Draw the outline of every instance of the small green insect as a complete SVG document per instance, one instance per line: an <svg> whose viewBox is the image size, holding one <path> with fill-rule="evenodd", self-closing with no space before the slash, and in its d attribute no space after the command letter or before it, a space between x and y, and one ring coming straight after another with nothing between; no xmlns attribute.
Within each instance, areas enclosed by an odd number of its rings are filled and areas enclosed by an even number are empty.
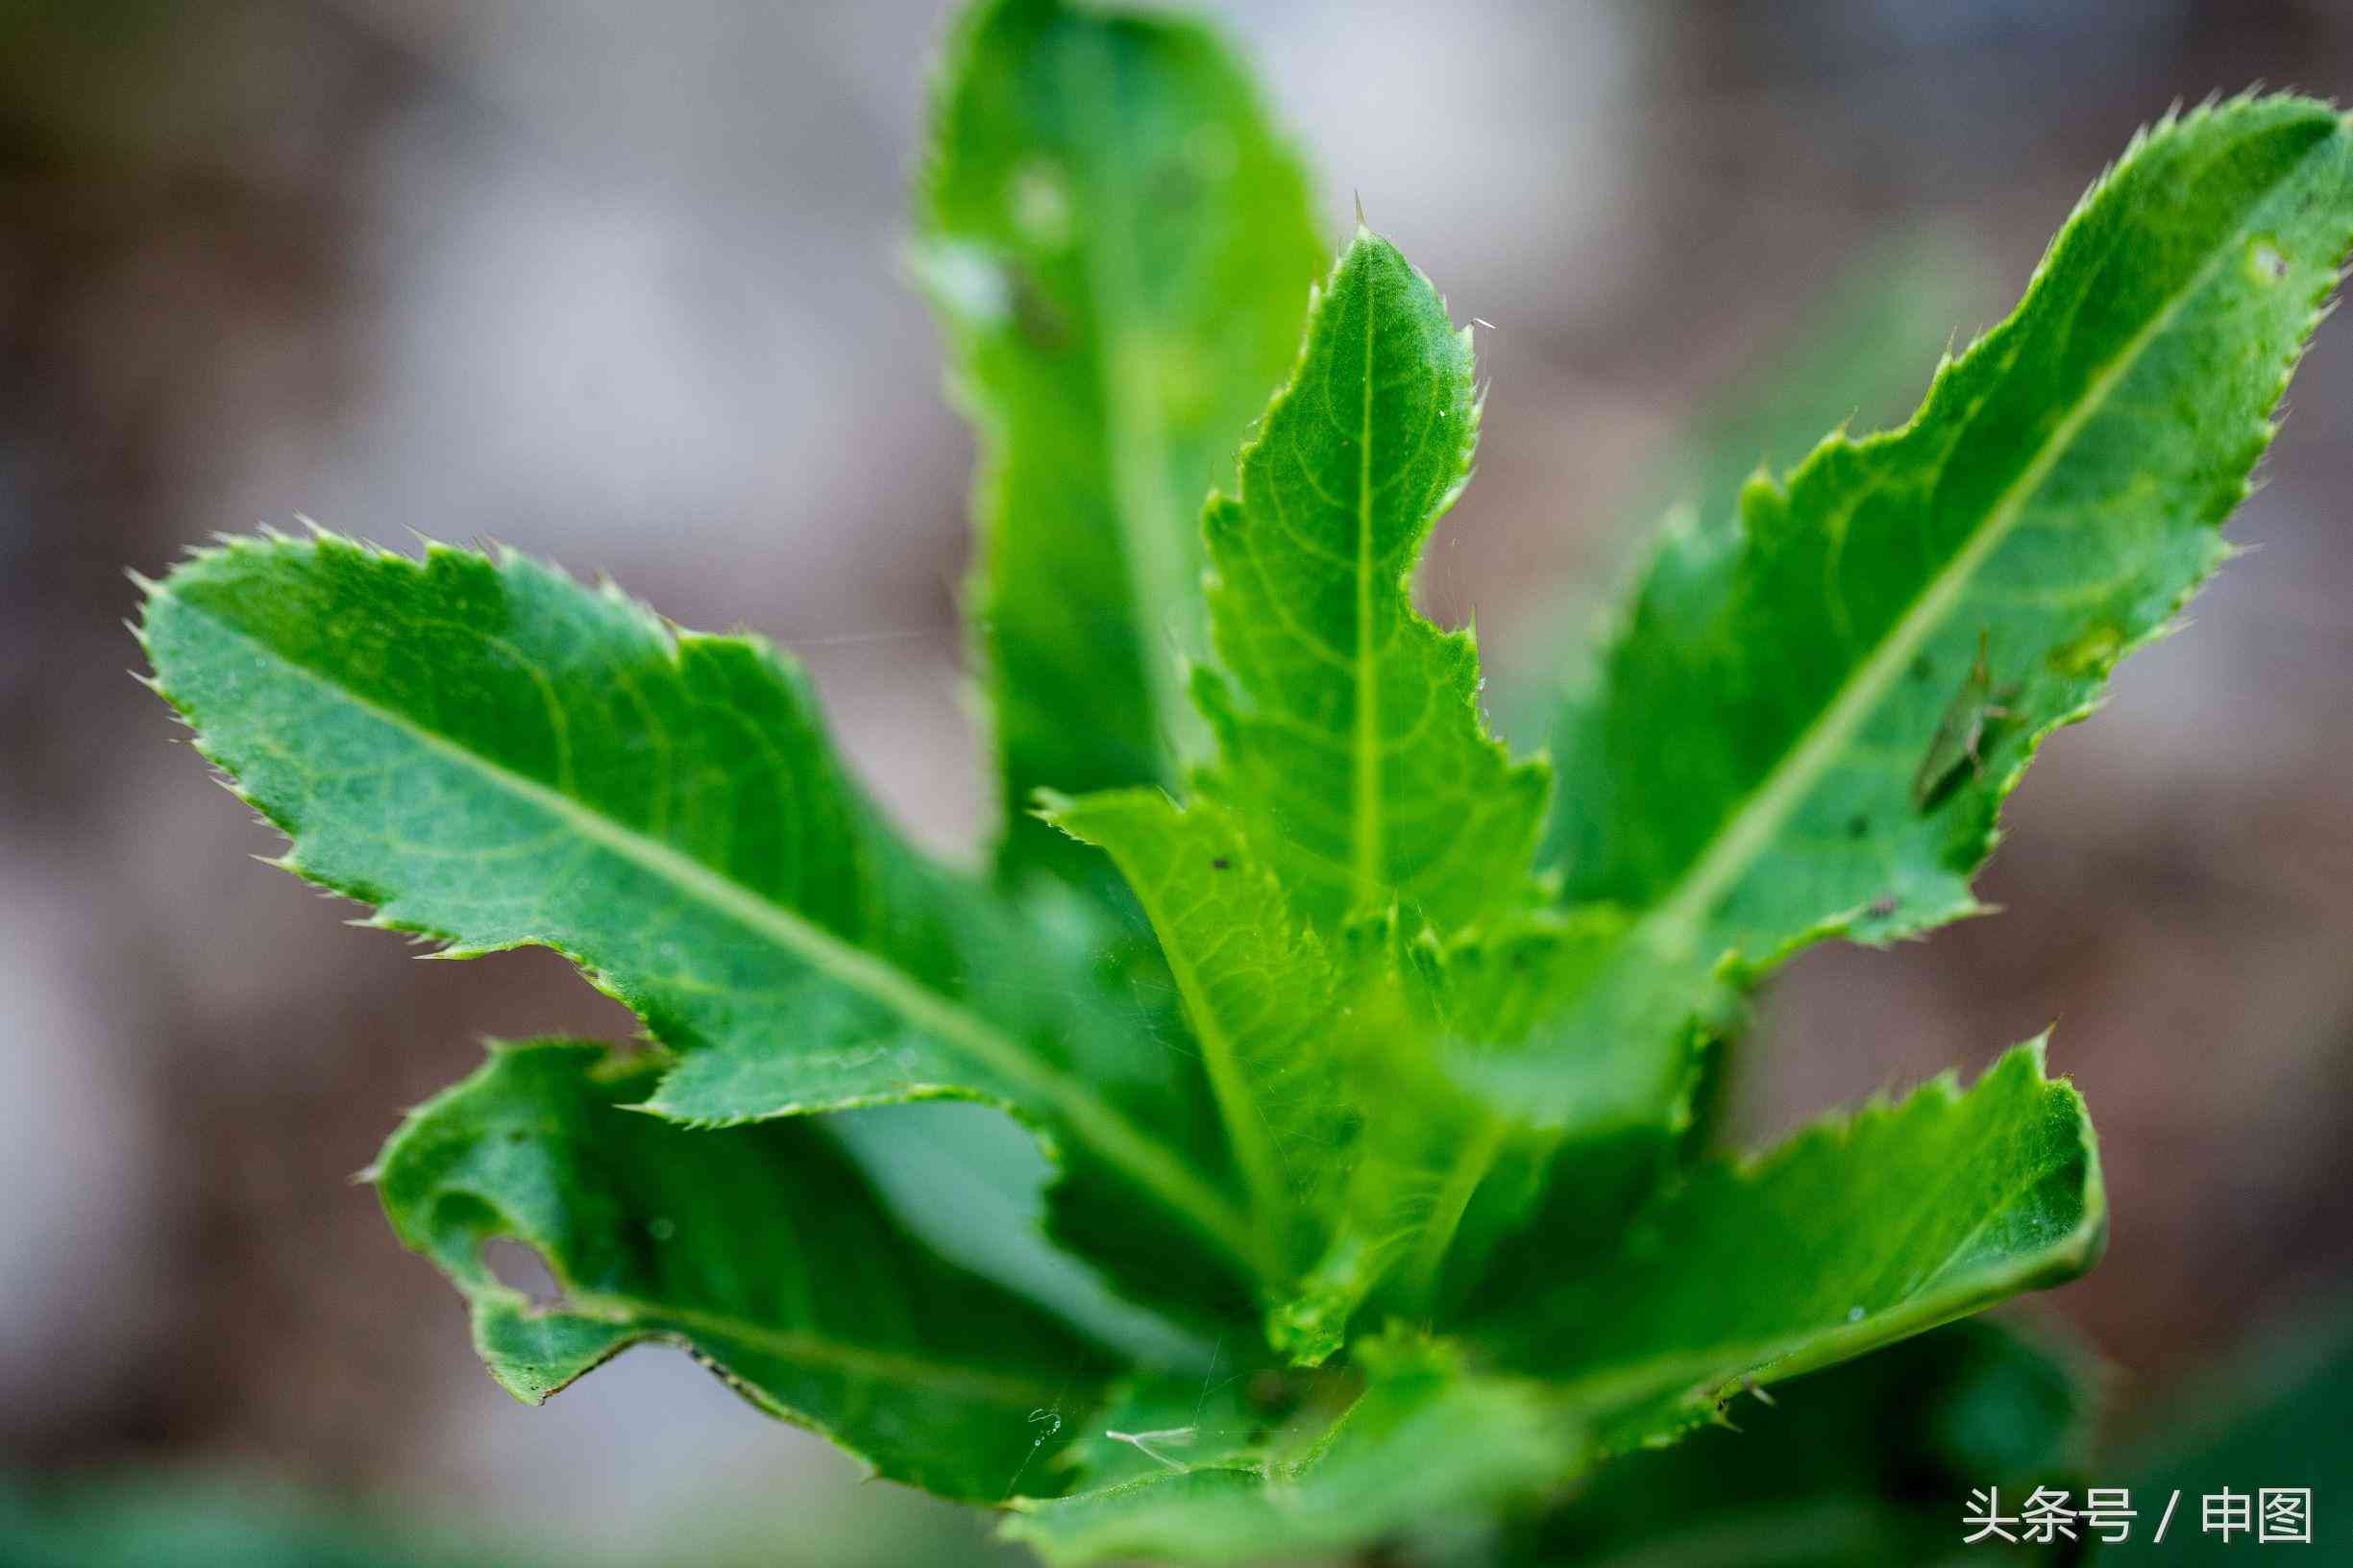
<svg viewBox="0 0 2353 1568"><path fill-rule="evenodd" d="M1981 628L1976 656L1959 691L1946 710L1912 783L1914 805L1924 811L1941 796L1964 762L1977 774L1983 773L1981 748L1989 724L2014 716L2005 704L2017 695L2017 685L1995 689L1990 667L1989 632Z"/></svg>

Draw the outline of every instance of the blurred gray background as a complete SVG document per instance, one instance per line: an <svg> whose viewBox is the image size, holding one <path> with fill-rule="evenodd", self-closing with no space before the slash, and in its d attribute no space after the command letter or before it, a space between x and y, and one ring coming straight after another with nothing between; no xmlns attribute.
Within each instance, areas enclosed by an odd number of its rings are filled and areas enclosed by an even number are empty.
<svg viewBox="0 0 2353 1568"><path fill-rule="evenodd" d="M931 1533L961 1529L744 1407L678 1355L641 1350L535 1413L508 1401L475 1365L456 1296L391 1238L356 1171L403 1109L473 1066L478 1035L629 1028L549 954L431 965L250 857L276 843L212 784L161 706L133 683L126 565L159 573L185 542L299 514L385 542L488 535L617 579L689 625L757 625L806 657L865 775L928 843L963 851L985 825L954 617L971 443L939 396L939 345L896 261L937 0L803 6L711 0L0 0L0 1467L83 1474L133 1463L226 1467L358 1497L424 1497L550 1542L607 1550L744 1507ZM2353 6L2227 1L1887 0L1766 5L1243 0L1212 7L1253 50L1315 165L1335 234L1354 192L1483 332L1491 395L1479 478L1431 553L1423 598L1442 619L1479 618L1499 715L1530 714L1660 505L1802 446L1740 448L1743 410L1801 430L1900 419L1945 344L1998 317L2085 183L2169 104L2257 83L2353 92ZM1745 1064L1737 1120L1746 1139L2057 1025L2053 1060L2084 1087L2103 1131L2116 1238L2102 1269L2049 1300L2113 1365L2118 1419L2235 1347L2353 1250L2353 324L2325 330L2239 539L2257 548L2195 605L2195 629L2129 664L2108 712L2054 741L2016 799L1985 894L2012 911L1892 954L1820 952L1782 979ZM1800 339L1870 306L1891 321L1801 373Z"/></svg>

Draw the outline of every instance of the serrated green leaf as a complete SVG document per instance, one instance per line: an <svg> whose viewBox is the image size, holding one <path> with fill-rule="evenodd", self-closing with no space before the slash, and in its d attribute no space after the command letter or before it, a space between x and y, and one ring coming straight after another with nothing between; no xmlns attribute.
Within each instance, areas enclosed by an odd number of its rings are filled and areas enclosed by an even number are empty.
<svg viewBox="0 0 2353 1568"><path fill-rule="evenodd" d="M239 541L198 556L150 591L143 632L162 691L196 725L204 750L295 844L285 865L309 879L379 906L376 923L436 936L466 955L529 943L564 951L677 1053L647 1105L672 1120L709 1125L922 1098L969 1097L1012 1111L1052 1140L1074 1177L1055 1188L1057 1223L1165 1301L1240 1306L1265 1245L1226 1192L1223 1140L1194 1063L1163 1043L1091 971L1091 927L1061 932L920 858L895 837L839 768L799 671L757 639L675 633L616 591L592 592L529 560L431 547L423 563L330 538Z"/></svg>
<svg viewBox="0 0 2353 1568"><path fill-rule="evenodd" d="M1349 1074L1356 1103L1363 1106L1363 1123L1354 1140L1337 1152L1345 1178L1335 1182L1322 1252L1289 1297L1273 1303L1266 1318L1269 1342L1300 1366L1316 1366L1342 1348L1351 1322L1371 1303L1383 1313L1428 1322L1440 1294L1448 1253L1476 1192L1507 1193L1521 1133L1458 1089L1436 1064L1427 1037L1403 1008L1383 1013L1369 1047L1359 1052Z"/></svg>
<svg viewBox="0 0 2353 1568"><path fill-rule="evenodd" d="M1099 1400L1102 1356L1039 1310L940 1259L895 1224L841 1149L813 1121L792 1120L723 1130L684 1130L635 1110L662 1070L656 1062L615 1063L595 1043L547 1041L499 1048L479 1072L414 1112L387 1143L374 1176L388 1215L404 1242L435 1262L469 1298L478 1351L501 1384L533 1405L630 1345L653 1339L684 1345L760 1409L817 1429L885 1475L953 1497L996 1502L1023 1478L1048 1433L1037 1413L1077 1415ZM496 1237L536 1250L563 1287L560 1301L543 1305L496 1277L483 1250Z"/></svg>
<svg viewBox="0 0 2353 1568"><path fill-rule="evenodd" d="M1198 671L1194 689L1220 747L1196 787L1236 813L1305 918L1327 932L1353 916L1401 906L1411 922L1448 933L1497 908L1524 902L1546 776L1540 764L1512 765L1482 723L1475 639L1468 630L1442 631L1413 609L1407 585L1424 541L1465 484L1480 422L1468 327L1458 332L1434 288L1394 247L1360 229L1313 300L1299 363L1241 454L1239 499L1213 498L1203 520L1213 570L1209 614L1221 671Z"/></svg>
<svg viewBox="0 0 2353 1568"><path fill-rule="evenodd" d="M983 452L975 506L982 553L973 598L976 640L984 649L1008 827L999 865L1011 876L1042 865L1083 877L1100 864L1027 816L1032 794L1174 781L1171 741L1190 721L1176 688L1179 661L1202 650L1197 507L1229 472L1235 440L1291 361L1308 293L1324 258L1299 161L1273 128L1245 71L1213 31L1192 20L1035 0L1002 0L973 8L947 51L920 190L918 271L952 341L959 390L980 430Z"/></svg>
<svg viewBox="0 0 2353 1568"><path fill-rule="evenodd" d="M1158 933L1240 1164L1250 1182L1259 1224L1280 1237L1296 1277L1267 1293L1269 1338L1278 1350L1311 1366L1337 1351L1352 1314L1418 1247L1428 1254L1408 1283L1424 1298L1453 1225L1494 1154L1502 1127L1442 1075L1425 1023L1409 1007L1391 944L1355 929L1336 948L1298 919L1280 882L1229 812L1212 799L1181 809L1162 792L1143 790L1050 800L1046 819L1082 840L1107 846Z"/></svg>
<svg viewBox="0 0 2353 1568"><path fill-rule="evenodd" d="M1286 356L1315 250L1296 169L1220 46L1198 29L1042 0L993 0L960 29L938 102L917 267L940 303L984 444L979 633L997 709L999 779L1016 812L993 892L911 851L835 761L801 675L753 638L699 638L522 559L431 549L421 565L333 540L233 543L152 587L144 631L164 691L244 794L296 840L286 865L464 955L550 944L642 1015L666 1049L627 1066L566 1041L507 1050L398 1134L380 1172L394 1223L470 1296L485 1360L528 1399L648 1336L691 1344L764 1408L827 1430L890 1474L969 1499L1020 1497L1011 1532L1062 1562L1140 1554L1179 1563L1408 1548L1459 1524L1481 1532L1614 1455L1692 1433L1739 1386L1820 1368L2089 1266L2105 1225L2097 1160L2080 1101L2023 1046L1964 1094L1948 1082L1813 1129L1755 1163L1693 1162L1705 1066L1751 980L1823 935L1883 941L1964 913L2003 796L2045 733L2085 712L2118 657L2159 630L2215 562L2291 364L2353 233L2353 132L2319 105L2252 98L2166 124L2086 200L2011 320L1941 373L1910 426L1868 442L1840 439L1662 549L1562 734L1553 874L1532 868L1547 770L1512 763L1483 723L1475 640L1417 615L1408 587L1420 549L1465 481L1480 421L1469 342L1426 279L1362 227L1309 306L1305 346L1195 547L1181 521ZM1228 1340L1124 1319L1083 1267L1041 1243L1027 1201L1051 1155L1054 1234L1132 1291L1224 1330L1262 1308L1269 1339L1218 1382ZM1011 1113L1039 1139L1036 1161L923 1137L943 1097ZM1199 617L1217 657L1191 684L1216 755L1181 781L1172 670L1200 651ZM502 1237L538 1248L562 1286L547 1306L498 1281L482 1248ZM1047 785L1055 824L1106 849L1138 896L1019 809ZM1109 1342L1127 1360L1118 1398L1089 1418ZM1160 949L1126 939L1140 902Z"/></svg>
<svg viewBox="0 0 2353 1568"><path fill-rule="evenodd" d="M1956 323L1987 316L1985 280L1969 275L1973 250L1964 235L1931 226L1865 245L1808 284L1802 298L1775 323L1765 352L1742 363L1727 381L1711 386L1638 475L1607 533L1640 535L1667 518L1671 529L1686 515L1730 516L1741 488L1761 470L1777 471L1802 458L1840 420L1872 429L1899 421L1916 404L1921 372L1950 345ZM1491 708L1499 731L1513 743L1546 740L1559 715L1559 691L1588 686L1603 647L1581 612L1615 598L1601 584L1566 583L1560 624L1531 628L1545 649L1536 659L1520 649L1514 662L1545 665L1564 676L1559 685L1523 679L1498 682Z"/></svg>
<svg viewBox="0 0 2353 1568"><path fill-rule="evenodd" d="M2007 1560L1994 1541L1959 1553L1958 1510L1973 1489L1998 1485L2005 1499L2022 1499L2039 1483L2071 1489L2088 1457L2091 1409L2080 1358L2065 1348L1982 1319L1954 1324L1776 1390L1771 1401L1741 1399L1727 1418L1673 1446L1622 1455L1591 1471L1557 1507L1510 1530L1491 1560L1494 1568L1874 1568L1945 1561Z"/></svg>
<svg viewBox="0 0 2353 1568"><path fill-rule="evenodd" d="M1316 294L1298 365L1242 454L1240 499L1213 498L1207 511L1213 630L1224 669L1198 671L1194 689L1220 745L1186 809L1152 795L1116 794L1058 802L1048 820L1108 851L1144 899L1264 1212L1318 1245L1294 1295L1271 1304L1274 1341L1310 1365L1334 1353L1356 1308L1419 1250L1409 1287L1426 1294L1444 1246L1502 1139L1496 1119L1443 1080L1434 1040L1446 1021L1409 1004L1427 988L1413 951L1495 911L1524 909L1534 897L1529 870L1544 776L1540 765L1513 765L1483 726L1473 638L1438 629L1411 607L1407 582L1425 538L1464 483L1479 420L1467 330L1457 331L1434 287L1388 243L1361 231Z"/></svg>
<svg viewBox="0 0 2353 1568"><path fill-rule="evenodd" d="M2026 1290L2062 1283L2091 1266L2105 1240L2105 1202L2091 1126L2072 1086L2045 1077L2040 1041L2011 1050L1965 1093L1940 1078L1897 1104L1880 1103L1819 1123L1752 1162L1719 1160L1700 1165L1635 1214L1612 1255L1569 1277L1531 1281L1519 1298L1478 1323L1479 1341L1507 1364L1546 1378L1579 1407L1611 1414L1611 1439L1622 1444L1679 1430L1749 1383L1767 1383L1832 1364Z"/></svg>
<svg viewBox="0 0 2353 1568"><path fill-rule="evenodd" d="M1344 992L1343 972L1318 938L1294 917L1282 884L1251 851L1238 822L1213 801L1183 809L1159 790L1101 792L1076 799L1045 796L1045 820L1080 841L1104 846L1140 901L1159 938L1252 1199L1255 1221L1282 1237L1287 1258L1321 1241L1312 1227L1362 1112L1340 1083L1360 1020Z"/></svg>
<svg viewBox="0 0 2353 1568"><path fill-rule="evenodd" d="M2218 527L2243 495L2288 377L2353 238L2353 135L2333 109L2294 98L2249 98L2200 110L2148 132L2087 198L2057 238L2015 314L1939 373L1920 412L1900 430L1860 441L1834 436L1782 481L1751 484L1735 527L1699 525L1665 541L1601 660L1598 681L1569 704L1557 731L1558 786L1550 843L1569 900L1620 911L1627 931L1575 965L1603 978L1548 1036L1553 1095L1564 1105L1636 1107L1671 1094L1674 1074L1657 1062L1659 995L1698 984L1721 964L1749 976L1826 934L1883 943L1973 911L1969 878L1993 846L1998 806L2047 732L2089 712L2117 660L2168 626L2186 598L2228 552ZM1523 1101L1548 1081L1532 1071L1506 1090Z"/></svg>
<svg viewBox="0 0 2353 1568"><path fill-rule="evenodd" d="M1032 1545L1056 1568L1117 1559L1212 1565L1285 1560L1358 1549L1475 1519L1483 1509L1539 1492L1578 1463L1583 1434L1536 1384L1470 1370L1457 1347L1396 1335L1359 1346L1360 1387L1337 1381L1259 1401L1230 1391L1157 1384L1134 1388L1114 1413L1125 1437L1097 1439L1091 1447L1097 1473L1111 1481L1049 1502L1020 1501L1004 1533Z"/></svg>

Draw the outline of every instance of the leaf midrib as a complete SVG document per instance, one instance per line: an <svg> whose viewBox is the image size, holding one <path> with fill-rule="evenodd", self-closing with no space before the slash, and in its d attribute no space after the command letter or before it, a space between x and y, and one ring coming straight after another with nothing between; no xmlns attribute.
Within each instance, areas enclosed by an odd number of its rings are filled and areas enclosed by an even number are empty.
<svg viewBox="0 0 2353 1568"><path fill-rule="evenodd" d="M1152 708L1147 728L1162 741L1159 773L1164 776L1197 738L1202 723L1182 696L1178 660L1159 634L1164 620L1156 624L1154 606L1181 602L1186 594L1183 504L1173 489L1165 400L1156 395L1159 377L1144 365L1125 308L1105 309L1106 300L1133 300L1144 292L1128 222L1096 225L1080 241L1095 346L1090 359L1104 417L1115 547L1129 585L1128 612L1140 672ZM1091 25L1079 68L1065 73L1065 92L1092 118L1115 124L1118 116L1104 88L1115 79L1109 37ZM1069 160L1085 177L1091 208L1105 208L1104 189L1134 185L1124 169L1108 181L1092 157ZM1118 158L1126 143L1115 135L1098 139L1096 149L1112 159Z"/></svg>
<svg viewBox="0 0 2353 1568"><path fill-rule="evenodd" d="M2170 329L2188 304L2211 283L2252 225L2243 217L2189 280L2098 374L1991 509L1984 524L1917 595L1877 649L1850 674L1830 702L1731 814L1670 893L1639 919L1629 935L1678 956L1689 957L1718 901L1749 870L1882 699L1920 646L1956 606L1978 569L2010 533L2071 447L2152 344ZM2299 159L2244 207L2253 213L2304 164ZM2331 144L2323 138L2303 159Z"/></svg>
<svg viewBox="0 0 2353 1568"><path fill-rule="evenodd" d="M1353 843L1357 897L1365 897L1384 885L1383 815L1378 693L1379 668L1373 642L1375 573L1372 460L1377 311L1374 291L1360 280L1359 286L1364 324L1354 618L1356 703L1354 734L1356 807Z"/></svg>
<svg viewBox="0 0 2353 1568"><path fill-rule="evenodd" d="M280 668L324 690L428 750L473 772L736 923L786 948L813 968L866 995L918 1027L942 1035L1008 1078L1030 1086L1066 1117L1085 1140L1186 1217L1205 1236L1255 1269L1263 1254L1254 1231L1231 1205L1080 1083L1042 1068L1018 1042L895 967L668 845L597 813L580 802L355 692L163 583L153 597L169 600L272 660Z"/></svg>
<svg viewBox="0 0 2353 1568"><path fill-rule="evenodd" d="M1179 938L1181 927L1169 915L1170 881L1163 877L1149 889L1138 884L1136 891L1155 930L1163 934L1163 953L1198 1040L1223 1120L1251 1190L1260 1226L1278 1224L1284 1213L1283 1164L1276 1152L1263 1107L1244 1063L1245 1053L1202 975L1200 962L1206 956Z"/></svg>
<svg viewBox="0 0 2353 1568"><path fill-rule="evenodd" d="M581 1292L569 1296L562 1311L650 1335L678 1333L732 1338L793 1364L826 1368L913 1386L923 1392L959 1392L972 1398L1014 1408L1033 1406L1052 1390L1053 1378L940 1361L911 1353L868 1349L804 1330L779 1328L718 1310L680 1307L616 1292Z"/></svg>
<svg viewBox="0 0 2353 1568"><path fill-rule="evenodd" d="M1846 1358L1836 1347L1854 1339L1875 1343L1927 1330L1972 1311L1974 1306L2010 1295L2057 1261L2081 1250L2103 1217L2098 1208L2090 1205L2074 1228L2044 1247L2007 1259L1980 1271L1940 1276L1957 1251L1927 1275L1930 1285L1857 1320L1825 1324L1770 1336L1691 1347L1594 1370L1555 1384L1566 1398L1614 1407L1640 1401L1700 1375L1710 1380L1703 1393L1713 1393L1716 1383L1749 1366L1759 1383L1777 1382Z"/></svg>
<svg viewBox="0 0 2353 1568"><path fill-rule="evenodd" d="M1857 1321L1842 1321L1767 1337L1691 1347L1592 1372L1560 1385L1607 1401L1650 1397L1644 1390L1679 1382L1694 1368L1738 1365L1754 1368L1763 1382L1778 1381L1842 1358L1823 1355L1824 1347L1886 1331L1891 1319L1910 1332L1924 1331L1969 1310L1970 1303L2004 1294L2059 1260L2079 1252L2098 1234L2105 1218L2104 1185L2088 1117L2076 1101L2076 1139L2071 1148L2050 1141L2024 1174L2009 1182L2000 1200L1986 1205L1974 1223L1942 1251L1932 1266L1916 1272L1920 1283L1913 1290ZM1993 1223L2011 1214L2033 1189L2072 1158L2085 1161L2076 1222L2065 1233L2038 1248L1996 1259L1975 1271L1957 1269ZM1933 1209L1938 1189L1926 1197L1917 1193L1904 1231L1914 1236ZM2028 1110L2040 1114L2046 1096L2060 1085L2038 1078ZM1630 1387L1638 1391L1630 1397L1615 1391ZM1939 1110L1958 1110L1965 1101ZM1790 1362L1803 1352L1812 1357Z"/></svg>

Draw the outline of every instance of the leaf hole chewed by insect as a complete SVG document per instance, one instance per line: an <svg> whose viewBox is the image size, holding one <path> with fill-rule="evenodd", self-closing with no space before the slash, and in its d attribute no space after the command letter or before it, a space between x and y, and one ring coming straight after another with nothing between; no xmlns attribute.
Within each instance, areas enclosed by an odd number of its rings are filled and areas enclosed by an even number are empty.
<svg viewBox="0 0 2353 1568"><path fill-rule="evenodd" d="M541 1252L527 1242L509 1237L493 1237L482 1244L481 1255L484 1267L502 1284L526 1295L534 1311L542 1312L560 1311L568 1307L568 1292Z"/></svg>

